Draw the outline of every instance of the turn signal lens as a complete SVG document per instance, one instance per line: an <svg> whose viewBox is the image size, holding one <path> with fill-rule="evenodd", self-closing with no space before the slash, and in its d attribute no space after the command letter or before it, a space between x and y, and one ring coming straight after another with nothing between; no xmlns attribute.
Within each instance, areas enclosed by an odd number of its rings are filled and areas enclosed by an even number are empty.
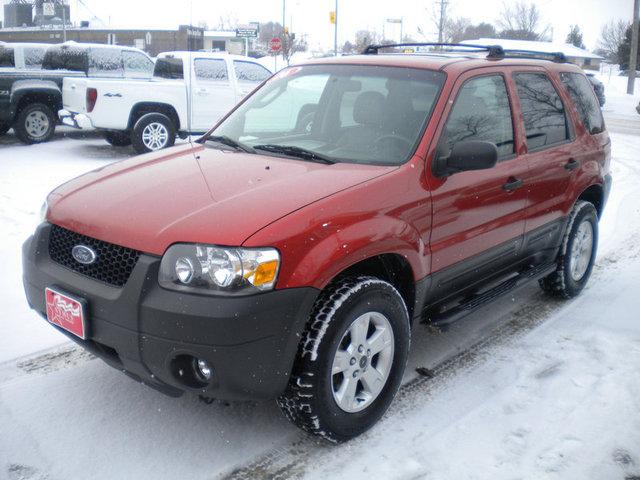
<svg viewBox="0 0 640 480"><path fill-rule="evenodd" d="M255 271L253 275L253 285L257 287L274 282L275 280L278 268L278 262L274 260L259 265Z"/></svg>

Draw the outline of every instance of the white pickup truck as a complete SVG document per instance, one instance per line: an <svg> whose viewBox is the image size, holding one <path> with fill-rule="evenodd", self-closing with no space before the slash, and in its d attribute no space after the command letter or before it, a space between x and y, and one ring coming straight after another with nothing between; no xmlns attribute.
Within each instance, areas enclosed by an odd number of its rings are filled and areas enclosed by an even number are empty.
<svg viewBox="0 0 640 480"><path fill-rule="evenodd" d="M103 131L108 142L116 146L126 146L132 144L137 152L142 153L159 150L173 145L177 136L185 138L190 134L199 134L207 131L238 102L272 74L269 70L251 58L220 53L192 52L167 52L159 55L156 61L153 79L139 80L77 78L65 78L63 86L63 109L58 113L64 124L82 129L97 129Z"/></svg>

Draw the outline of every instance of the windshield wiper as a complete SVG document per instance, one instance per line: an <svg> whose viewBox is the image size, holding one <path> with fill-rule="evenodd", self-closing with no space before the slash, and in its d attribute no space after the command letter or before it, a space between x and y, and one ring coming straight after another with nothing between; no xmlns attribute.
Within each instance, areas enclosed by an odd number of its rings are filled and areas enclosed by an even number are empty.
<svg viewBox="0 0 640 480"><path fill-rule="evenodd" d="M250 153L254 154L256 153L254 149L225 135L219 136L212 135L206 138L207 143L209 141L219 143L233 148L238 151L242 151L246 153Z"/></svg>
<svg viewBox="0 0 640 480"><path fill-rule="evenodd" d="M271 144L254 145L254 150L263 150L268 152L290 156L326 164L334 164L337 162L330 157L310 150L295 146Z"/></svg>

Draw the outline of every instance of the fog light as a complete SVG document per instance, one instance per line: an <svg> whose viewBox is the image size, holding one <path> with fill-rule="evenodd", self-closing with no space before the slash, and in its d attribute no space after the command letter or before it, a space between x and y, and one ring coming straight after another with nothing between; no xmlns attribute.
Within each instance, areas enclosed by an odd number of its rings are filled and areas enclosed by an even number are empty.
<svg viewBox="0 0 640 480"><path fill-rule="evenodd" d="M194 369L197 375L201 380L208 381L211 379L212 374L212 370L210 366L206 360L200 359L194 359Z"/></svg>
<svg viewBox="0 0 640 480"><path fill-rule="evenodd" d="M193 278L194 274L194 267L192 262L189 258L181 257L176 260L175 271L176 275L180 282L184 284L190 283Z"/></svg>

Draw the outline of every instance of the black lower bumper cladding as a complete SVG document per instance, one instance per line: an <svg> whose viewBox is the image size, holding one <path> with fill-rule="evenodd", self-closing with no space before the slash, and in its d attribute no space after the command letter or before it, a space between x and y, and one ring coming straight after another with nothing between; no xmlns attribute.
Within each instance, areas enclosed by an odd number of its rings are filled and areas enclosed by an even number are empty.
<svg viewBox="0 0 640 480"><path fill-rule="evenodd" d="M44 288L53 286L83 299L88 303L88 338L84 341L64 331L70 338L110 365L123 371L133 378L172 396L179 396L185 391L193 391L203 395L222 399L275 398L286 388L301 335L318 292L315 288L285 289L247 297L219 297L175 292L161 288L158 283L159 257L141 253L124 287L112 286L63 266L50 259L48 245L52 226L44 222L23 246L23 282L30 307L46 317ZM203 383L192 382L184 359L204 359L212 368L211 380Z"/></svg>

